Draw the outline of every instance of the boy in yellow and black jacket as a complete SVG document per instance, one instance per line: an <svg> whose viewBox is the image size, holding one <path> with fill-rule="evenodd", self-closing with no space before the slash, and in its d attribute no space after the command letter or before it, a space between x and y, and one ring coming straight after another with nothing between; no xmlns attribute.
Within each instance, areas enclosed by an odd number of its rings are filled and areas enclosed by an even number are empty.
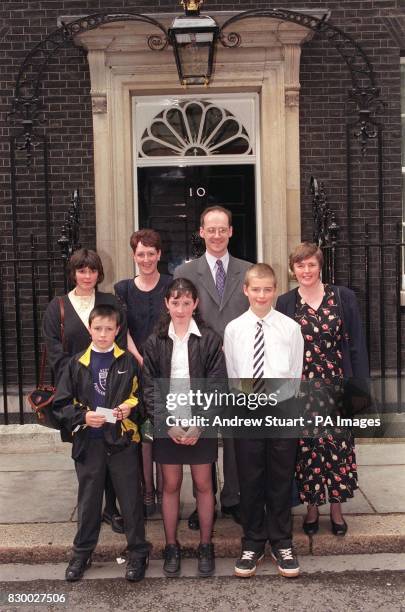
<svg viewBox="0 0 405 612"><path fill-rule="evenodd" d="M91 555L97 543L101 524L101 513L106 471L108 470L115 489L123 518L129 554L125 577L131 581L141 580L144 576L148 561L149 546L145 539L141 477L138 455L139 432L135 423L139 407L136 395L138 384L136 361L131 354L119 348L113 341L119 330L119 311L112 305L97 305L90 314L89 327L92 343L86 350L71 359L59 382L53 408L56 418L73 436L72 456L74 460L79 483L78 496L78 529L73 544L73 555L65 574L66 580L71 581L79 580L91 563Z"/></svg>

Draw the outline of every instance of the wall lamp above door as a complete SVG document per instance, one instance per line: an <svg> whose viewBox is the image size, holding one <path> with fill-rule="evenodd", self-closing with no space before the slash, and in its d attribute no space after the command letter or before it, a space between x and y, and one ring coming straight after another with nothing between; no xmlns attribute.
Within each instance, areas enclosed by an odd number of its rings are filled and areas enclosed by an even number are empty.
<svg viewBox="0 0 405 612"><path fill-rule="evenodd" d="M207 15L200 15L200 7L203 0L182 0L185 14L175 18L168 31L169 41L173 48L178 73L181 84L186 85L208 85L212 73L215 47L219 32L219 28L214 19Z"/></svg>

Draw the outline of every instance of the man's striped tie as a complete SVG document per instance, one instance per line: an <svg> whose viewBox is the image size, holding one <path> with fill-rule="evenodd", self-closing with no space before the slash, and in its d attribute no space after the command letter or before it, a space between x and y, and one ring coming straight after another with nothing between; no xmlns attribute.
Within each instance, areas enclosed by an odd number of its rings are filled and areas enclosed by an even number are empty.
<svg viewBox="0 0 405 612"><path fill-rule="evenodd" d="M256 331L254 343L253 372L253 391L256 393L260 393L264 391L265 385L263 378L264 374L264 340L263 321L257 321L256 326Z"/></svg>
<svg viewBox="0 0 405 612"><path fill-rule="evenodd" d="M217 266L216 277L215 281L219 296L222 301L225 286L226 278L226 274L221 259L218 259L216 263Z"/></svg>

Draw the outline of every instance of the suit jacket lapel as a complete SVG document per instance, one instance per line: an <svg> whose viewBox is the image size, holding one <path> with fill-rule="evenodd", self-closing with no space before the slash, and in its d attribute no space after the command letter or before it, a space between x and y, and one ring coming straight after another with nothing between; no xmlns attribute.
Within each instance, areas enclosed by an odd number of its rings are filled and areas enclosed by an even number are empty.
<svg viewBox="0 0 405 612"><path fill-rule="evenodd" d="M198 284L201 284L209 294L219 307L220 305L220 300L219 296L218 291L215 285L212 273L209 266L205 254L199 258L198 263ZM226 291L226 285L225 288Z"/></svg>
<svg viewBox="0 0 405 612"><path fill-rule="evenodd" d="M230 255L225 285L222 301L220 307L220 311L224 308L236 289L240 287L241 277L242 270L238 267L236 263L235 258Z"/></svg>

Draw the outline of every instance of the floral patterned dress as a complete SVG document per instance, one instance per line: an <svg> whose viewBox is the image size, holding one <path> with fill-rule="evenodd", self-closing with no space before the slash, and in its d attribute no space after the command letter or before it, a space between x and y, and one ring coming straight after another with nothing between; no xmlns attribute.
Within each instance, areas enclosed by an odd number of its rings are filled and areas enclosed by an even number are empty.
<svg viewBox="0 0 405 612"><path fill-rule="evenodd" d="M341 349L342 325L338 303L331 287L325 284L323 299L318 309L314 310L297 293L295 319L301 326L304 342L303 380L311 381L305 409L305 418L309 420L316 415L329 415L333 418L341 412L343 371L343 361ZM353 492L357 487L357 470L353 437L350 431L338 427L317 429L313 427L308 433L308 438L300 439L297 461L296 473L301 502L318 506L326 503L325 485L328 491L328 498L330 503L344 502L353 496Z"/></svg>

